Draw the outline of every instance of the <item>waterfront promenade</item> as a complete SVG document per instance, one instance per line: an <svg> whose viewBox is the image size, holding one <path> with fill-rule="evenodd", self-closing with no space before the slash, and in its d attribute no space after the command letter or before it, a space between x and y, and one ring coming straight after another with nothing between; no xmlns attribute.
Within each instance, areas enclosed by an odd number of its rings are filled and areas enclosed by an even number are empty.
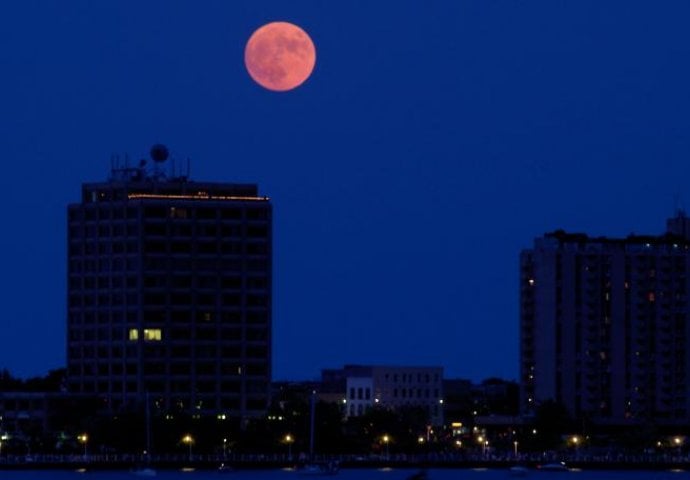
<svg viewBox="0 0 690 480"><path fill-rule="evenodd" d="M645 470L690 469L690 455L656 454L637 454L611 453L591 455L585 453L565 454L558 452L550 452L541 454L497 455L438 453L420 455L398 454L387 456L340 455L316 456L314 460L328 462L338 461L342 468L417 468L421 467L438 468L508 468L517 464L535 468L547 463L565 462L568 467L592 470L627 470L634 469ZM222 464L229 465L237 469L276 469L293 467L304 461L300 457L277 454L230 454L226 455L204 454L166 454L149 456L126 454L78 454L64 455L54 454L4 455L0 456L0 469L63 469L86 468L97 470L129 469L142 464L150 464L163 469L190 467L201 469L215 469Z"/></svg>

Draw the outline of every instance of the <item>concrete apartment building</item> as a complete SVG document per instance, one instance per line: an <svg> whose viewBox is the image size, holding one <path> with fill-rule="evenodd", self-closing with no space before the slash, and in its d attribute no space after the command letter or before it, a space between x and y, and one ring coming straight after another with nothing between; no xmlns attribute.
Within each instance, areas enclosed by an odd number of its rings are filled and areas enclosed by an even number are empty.
<svg viewBox="0 0 690 480"><path fill-rule="evenodd" d="M68 206L68 270L67 355L69 392L97 395L111 411L137 406L148 396L152 405L163 411L226 415L244 419L264 413L268 403L271 372L272 207L268 198L258 194L257 185L190 181L185 175L167 176L162 171L168 152L162 145L152 148L153 168L143 161L136 167L114 166L109 181L83 184L80 202Z"/></svg>
<svg viewBox="0 0 690 480"><path fill-rule="evenodd" d="M422 407L427 411L432 425L443 425L443 367L410 366L379 366L347 365L341 370L326 370L322 372L323 383L327 385L333 383L333 378L341 381L344 388L343 396L345 407L344 413L346 417L360 416L374 406L380 406L385 408Z"/></svg>
<svg viewBox="0 0 690 480"><path fill-rule="evenodd" d="M631 235L625 238L594 237L557 231L536 239L532 248L522 252L520 258L520 361L521 409L524 414L533 413L539 404L547 400L555 400L562 403L575 418L588 418L598 424L629 425L652 423L659 425L687 424L690 419L690 307L688 300L690 289L690 219L681 211L667 222L667 234L656 236Z"/></svg>

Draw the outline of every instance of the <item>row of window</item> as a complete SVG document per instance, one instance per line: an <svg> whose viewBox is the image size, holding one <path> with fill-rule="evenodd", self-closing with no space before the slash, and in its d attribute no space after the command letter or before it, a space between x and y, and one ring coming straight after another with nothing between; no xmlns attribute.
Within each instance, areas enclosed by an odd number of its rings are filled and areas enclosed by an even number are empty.
<svg viewBox="0 0 690 480"><path fill-rule="evenodd" d="M219 239L240 238L260 239L268 237L269 231L268 225L264 224L251 224L231 223L209 224L199 224L190 222L182 223L152 222L150 221L144 224L143 231L145 236L161 236L165 237L176 236L200 238L206 239L219 237ZM112 232L114 235L123 233L121 229L116 229L117 225L114 223ZM107 230L103 230L102 234L99 226L99 232L100 236L106 236Z"/></svg>
<svg viewBox="0 0 690 480"><path fill-rule="evenodd" d="M113 237L134 237L138 236L140 231L137 223L124 223L100 225L91 224L83 225L71 223L68 228L69 239L72 241L85 237L89 239L93 239L98 236L107 239Z"/></svg>
<svg viewBox="0 0 690 480"><path fill-rule="evenodd" d="M139 261L137 257L129 257L85 258L83 259L72 256L69 262L69 270L70 274L83 272L92 273L96 272L101 273L107 273L116 272L120 273L127 272L135 272L139 269L140 265Z"/></svg>
<svg viewBox="0 0 690 480"><path fill-rule="evenodd" d="M415 398L415 389L410 388L408 389L403 388L399 390L397 388L393 388L393 398ZM430 389L424 389L416 388L416 398L423 398L430 399ZM433 394L433 398L439 398L439 390L434 388Z"/></svg>
<svg viewBox="0 0 690 480"><path fill-rule="evenodd" d="M159 392L151 402L153 408L168 410L172 408L182 410L186 407L193 406L195 410L214 408L219 408L223 410L236 410L240 408L241 402L241 392L229 392L223 391L219 396L213 395L203 394L191 396L189 392L181 389L168 395L165 390L160 388L161 384L148 382L144 385L147 392ZM110 401L111 405L117 404L118 400L111 397ZM125 396L134 394L137 391L124 391ZM113 396L119 396L119 389L112 391ZM255 398L257 394L251 394ZM262 397L261 402L266 401ZM177 388L183 387L178 385ZM265 392L257 392L260 394Z"/></svg>
<svg viewBox="0 0 690 480"><path fill-rule="evenodd" d="M87 222L119 220L137 220L141 212L143 218L173 219L222 220L265 220L270 218L270 210L266 208L243 208L191 207L179 207L147 206L142 209L135 207L107 207L103 206L99 208L90 205L70 208L68 216L70 222Z"/></svg>
<svg viewBox="0 0 690 480"><path fill-rule="evenodd" d="M248 363L243 366L235 362L225 362L221 363L204 361L190 362L158 362L152 360L142 364L117 362L109 363L100 362L96 363L92 362L86 363L74 361L70 363L70 378L93 377L110 378L114 381L123 381L128 377L135 377L140 373L146 376L182 376L186 377L193 376L199 377L200 381L213 382L220 381L224 378L231 378L245 376L249 377L264 376L268 374L268 366L266 362L260 363Z"/></svg>
<svg viewBox="0 0 690 480"><path fill-rule="evenodd" d="M169 241L165 240L149 240L143 243L143 254L179 255L266 255L269 250L267 242L213 241L201 241L197 240L193 242L176 240Z"/></svg>
<svg viewBox="0 0 690 480"><path fill-rule="evenodd" d="M266 408L268 397L267 388L262 384L248 385L244 392L216 390L200 390L194 395L189 394L191 385L182 381L167 385L164 382L146 382L146 391L154 395L168 397L166 401L160 398L157 403L162 408L183 410L187 409L200 410L216 409L229 410L239 410L244 397L247 410L262 410ZM121 384L111 384L100 382L85 382L72 387L78 391L85 393L94 393L110 396L110 407L116 409L121 402L118 398L138 394L136 383L132 382ZM208 395L209 391L214 395Z"/></svg>
<svg viewBox="0 0 690 480"><path fill-rule="evenodd" d="M176 207L148 206L143 208L143 217L149 219L149 218L168 219L189 219L193 218L199 220L216 220L221 219L225 220L229 219L234 220L242 219L253 220L263 220L268 219L270 210L266 208L254 208L250 207L238 208L230 208L204 207L200 206L192 208L188 207Z"/></svg>
<svg viewBox="0 0 690 480"><path fill-rule="evenodd" d="M214 272L218 271L231 272L240 272L244 270L251 272L263 273L267 272L270 264L267 259L257 258L224 258L202 258L192 257L182 258L164 255L144 257L144 270L175 271L202 271ZM137 257L125 257L87 258L71 257L69 263L69 274L88 273L113 273L136 272L140 266ZM259 257L267 255L263 253Z"/></svg>
<svg viewBox="0 0 690 480"><path fill-rule="evenodd" d="M358 405L350 404L349 407L349 416L361 416L370 410L372 407L371 405L367 405L359 404ZM429 416L434 417L438 416L440 411L438 404L434 404L429 406L429 413L428 411Z"/></svg>
<svg viewBox="0 0 690 480"><path fill-rule="evenodd" d="M267 276L259 276L245 277L243 283L243 276L203 276L197 277L190 275L148 275L143 278L143 288L180 289L203 289L216 290L220 288L230 290L241 290L245 285L247 289L254 289L258 290L267 288L269 283ZM83 289L90 290L100 289L107 290L114 288L123 288L125 282L121 276L71 275L69 279L69 288L73 290Z"/></svg>
<svg viewBox="0 0 690 480"><path fill-rule="evenodd" d="M133 240L117 242L104 241L98 242L76 240L72 239L70 242L68 252L70 256L81 255L134 255L139 253L139 242Z"/></svg>
<svg viewBox="0 0 690 480"><path fill-rule="evenodd" d="M143 329L142 332L143 333L142 338L145 341L162 341L162 329ZM138 329L129 329L128 339L131 341L137 341L140 337Z"/></svg>
<svg viewBox="0 0 690 480"><path fill-rule="evenodd" d="M196 239L195 241L181 240L151 240L143 243L143 252L147 254L176 254L223 255L265 255L269 250L268 244L264 241L245 242L239 241L203 241ZM117 256L135 255L139 253L139 245L137 241L121 242L89 242L71 241L69 244L68 253L71 258L82 256L88 257Z"/></svg>
<svg viewBox="0 0 690 480"><path fill-rule="evenodd" d="M196 311L185 308L180 310L157 309L151 310L145 309L143 313L143 319L145 323L163 323L167 322L183 324L195 323L215 323L217 319L223 328L231 324L240 324L244 323L256 326L265 326L269 319L268 310L263 309L244 311L236 308L231 310L223 310L219 312L204 310ZM128 311L115 310L111 311L100 311L96 312L88 311L81 313L69 313L69 326L74 327L80 325L89 326L97 324L109 324L136 323L138 318L138 312L134 310Z"/></svg>
<svg viewBox="0 0 690 480"><path fill-rule="evenodd" d="M144 307L167 306L191 306L216 308L216 306L225 307L267 307L269 303L268 294L257 294L251 293L243 295L239 294L224 294L220 295L200 293L193 294L184 291L172 293L144 293L141 297L141 301ZM138 305L139 295L135 293L114 293L86 294L72 293L69 297L69 308L90 307L102 307L132 305Z"/></svg>
<svg viewBox="0 0 690 480"><path fill-rule="evenodd" d="M417 383L430 383L432 376L428 373L424 373L418 372L416 375L412 373L405 373L398 375L397 373L393 374L386 373L384 376L385 381L388 382L392 379L392 381L397 383L400 377L402 383L412 383L416 377ZM437 372L433 376L433 382L439 382L440 376Z"/></svg>
<svg viewBox="0 0 690 480"><path fill-rule="evenodd" d="M414 398L416 392L416 398L425 398L427 399L432 398L430 389L423 389L419 388L415 389L411 388L403 389L393 388L393 398ZM349 394L349 400L371 400L371 392L369 387L350 387ZM439 398L439 389L433 389L433 398Z"/></svg>
<svg viewBox="0 0 690 480"><path fill-rule="evenodd" d="M81 287L91 289L97 288L100 289L137 289L139 285L138 277L134 275L116 275L112 276L108 275L81 275L73 269L74 263L70 261L70 289L73 284L76 289Z"/></svg>
<svg viewBox="0 0 690 480"><path fill-rule="evenodd" d="M254 276L226 276L223 271L216 275L201 275L197 276L187 275L146 275L143 279L143 286L146 288L162 288L183 289L187 288L210 289L215 290L220 288L230 290L240 290L244 287L248 289L262 289L267 288L269 284L269 280L266 275Z"/></svg>
<svg viewBox="0 0 690 480"><path fill-rule="evenodd" d="M361 400L364 399L369 400L371 397L371 391L369 387L364 388L362 387L357 388L351 387L350 392L349 398L352 400L357 399Z"/></svg>
<svg viewBox="0 0 690 480"><path fill-rule="evenodd" d="M206 360L220 361L224 363L235 361L242 359L248 362L265 361L268 357L268 345L250 345L244 348L241 341L234 345L224 345L220 347L213 345L197 344L193 347L189 345L173 345L157 349L145 348L144 357L149 360L159 360L174 361L182 358L186 359L193 358L197 361ZM68 350L69 360L97 360L107 362L133 361L138 359L138 349L131 343L123 347L119 346L94 345L78 346L71 344ZM185 364L186 368L190 366L189 362Z"/></svg>
<svg viewBox="0 0 690 480"><path fill-rule="evenodd" d="M216 239L220 240L227 239L261 239L268 238L270 232L267 225L247 225L234 223L230 224L195 224L190 222L183 224L147 223L143 225L143 236L152 236L189 238L209 240ZM125 241L138 237L141 231L137 223L113 223L111 224L89 224L83 225L71 224L68 229L70 242L79 242L84 240L88 243L95 244L94 240L100 240L100 244L105 245L115 238L120 238L120 242L112 242L113 245L130 243Z"/></svg>
<svg viewBox="0 0 690 480"><path fill-rule="evenodd" d="M202 258L185 256L179 257L164 255L152 255L144 258L144 268L146 271L177 272L195 272L199 273L204 272L249 272L266 273L270 267L270 263L267 259L257 258L243 258L241 255L234 258L225 257L215 258Z"/></svg>
<svg viewBox="0 0 690 480"><path fill-rule="evenodd" d="M218 330L214 328L186 328L170 328L167 333L165 339L173 342L177 341L186 342L235 342L242 343L246 342L255 343L265 342L268 338L268 329L248 329L243 332L241 328L225 328ZM124 328L114 328L110 329L104 328L95 329L91 328L70 328L69 333L70 342L111 342L125 340ZM136 328L129 328L126 337L130 341L135 341L141 339L147 341L159 341L163 339L162 329L158 328L148 328L140 330Z"/></svg>

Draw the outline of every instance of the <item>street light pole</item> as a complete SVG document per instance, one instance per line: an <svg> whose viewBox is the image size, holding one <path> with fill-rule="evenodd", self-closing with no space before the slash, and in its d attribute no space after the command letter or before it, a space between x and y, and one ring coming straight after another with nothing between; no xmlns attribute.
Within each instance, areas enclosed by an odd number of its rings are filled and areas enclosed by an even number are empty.
<svg viewBox="0 0 690 480"><path fill-rule="evenodd" d="M292 434L286 434L284 438L284 442L288 445L288 460L292 460L292 452L291 450L294 439L291 435Z"/></svg>
<svg viewBox="0 0 690 480"><path fill-rule="evenodd" d="M186 434L182 439L182 443L187 444L188 446L188 450L189 460L191 463L192 459L192 446L194 441L193 437L189 434Z"/></svg>
<svg viewBox="0 0 690 480"><path fill-rule="evenodd" d="M88 434L84 433L80 435L77 438L78 441L83 444L83 456L86 458L87 454Z"/></svg>
<svg viewBox="0 0 690 480"><path fill-rule="evenodd" d="M683 441L683 439L679 437L674 437L673 441L675 445L677 448L677 454L679 458L681 455L681 448Z"/></svg>

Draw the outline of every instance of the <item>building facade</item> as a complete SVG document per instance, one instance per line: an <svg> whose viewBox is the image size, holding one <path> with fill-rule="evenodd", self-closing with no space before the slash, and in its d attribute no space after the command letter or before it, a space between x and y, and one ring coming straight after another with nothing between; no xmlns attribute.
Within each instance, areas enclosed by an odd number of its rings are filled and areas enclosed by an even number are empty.
<svg viewBox="0 0 690 480"><path fill-rule="evenodd" d="M557 231L536 239L533 248L523 251L520 257L520 400L522 413L531 414L543 401L552 400L562 403L573 417L603 424L626 425L649 423L674 425L690 421L690 308L688 302L690 287L690 221L682 211L667 223L667 233L659 236L629 236L625 238L594 237Z"/></svg>
<svg viewBox="0 0 690 480"><path fill-rule="evenodd" d="M231 415L244 419L263 413L268 405L271 362L272 208L268 198L258 194L257 185L190 181L186 176L166 177L162 172L160 150L151 153L156 163L152 171L143 162L137 168L114 167L108 182L83 184L80 202L68 206L68 270L67 355L69 391L99 396L111 412L141 404L146 395L160 411Z"/></svg>
<svg viewBox="0 0 690 480"><path fill-rule="evenodd" d="M361 416L374 406L394 409L406 407L422 407L428 414L429 420L432 425L443 425L443 367L410 366L376 366L348 365L343 368L342 375L335 375L333 370L325 370L324 375L330 378L344 378L344 392L345 417Z"/></svg>

